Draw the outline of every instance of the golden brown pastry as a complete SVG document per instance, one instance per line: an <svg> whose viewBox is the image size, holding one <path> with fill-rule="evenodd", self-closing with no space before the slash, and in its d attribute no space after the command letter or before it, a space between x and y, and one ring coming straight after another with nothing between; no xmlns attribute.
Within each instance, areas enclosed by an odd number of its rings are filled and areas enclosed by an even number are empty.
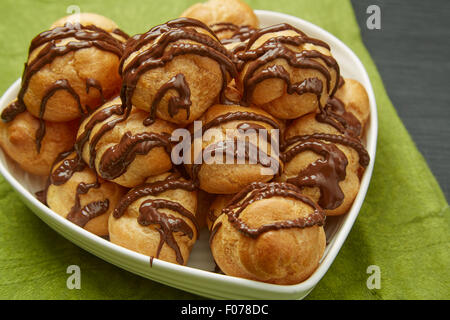
<svg viewBox="0 0 450 320"><path fill-rule="evenodd" d="M280 126L272 116L260 109L251 107L215 105L208 110L201 119L203 123L202 131L203 135L196 134L196 129L194 133L195 138L192 147L192 157L194 164L188 166L194 181L201 189L209 193L218 194L234 194L250 183L256 181L266 182L272 179L280 168L277 145Z"/></svg>
<svg viewBox="0 0 450 320"><path fill-rule="evenodd" d="M104 16L94 13L79 13L66 16L56 21L51 25L50 29L53 29L57 27L63 27L67 23L75 24L78 23L84 26L88 26L93 25L102 29L110 33L120 41L125 42L129 37L126 33L122 31L114 21Z"/></svg>
<svg viewBox="0 0 450 320"><path fill-rule="evenodd" d="M173 125L163 120L157 119L151 124L146 127L143 123L148 116L146 112L133 107L128 114L121 103L120 97L108 102L83 121L78 132L78 141L77 148L82 151L82 156L85 162L89 164L91 168L95 168L100 177L114 182L126 187L132 187L142 184L148 177L169 171L172 166L170 155L171 150L170 135L174 129Z"/></svg>
<svg viewBox="0 0 450 320"><path fill-rule="evenodd" d="M8 117L8 110L16 105L17 100L11 103L5 110L2 115L10 120L8 122L0 121L0 145L7 154L20 165L22 169L30 173L41 176L46 176L50 174L50 170L52 165L60 153L70 149L74 143L77 129L76 123L61 123L45 121L45 131L40 142L36 140L37 133L40 126L40 120L32 116L29 112L25 111L10 119Z"/></svg>
<svg viewBox="0 0 450 320"><path fill-rule="evenodd" d="M208 218L210 214L210 209L211 205L215 200L216 196L199 189L197 193L198 194L197 203L197 209L196 216L199 227L201 229L206 226L209 230L210 226L208 224Z"/></svg>
<svg viewBox="0 0 450 320"><path fill-rule="evenodd" d="M311 197L324 209L327 215L336 215L345 214L351 206L359 190L361 176L369 162L369 156L360 139L345 132L341 132L336 128L326 122L319 122L317 114L308 114L292 122L286 129L282 157L285 164L284 171L278 179L294 184L301 188L301 192ZM354 131L354 127L346 125L342 128L350 129Z"/></svg>
<svg viewBox="0 0 450 320"><path fill-rule="evenodd" d="M212 228L215 221L222 213L222 211L227 205L230 201L235 195L236 194L230 194L228 195L216 195L213 202L211 204L207 215L206 216L206 222L209 232Z"/></svg>
<svg viewBox="0 0 450 320"><path fill-rule="evenodd" d="M108 236L108 219L124 192L121 187L113 183L99 179L95 173L83 163L79 163L75 152L67 152L56 162L48 181L46 189L40 195L43 201L55 212L83 228L99 236ZM77 166L73 165L77 162Z"/></svg>
<svg viewBox="0 0 450 320"><path fill-rule="evenodd" d="M155 258L174 263L186 265L188 260L191 249L198 237L198 228L195 216L197 205L197 196L194 185L173 173L167 173L148 179L146 183L131 190L121 199L109 221L110 242L151 257L151 261Z"/></svg>
<svg viewBox="0 0 450 320"><path fill-rule="evenodd" d="M211 28L220 40L223 45L231 52L234 54L236 54L246 49L247 44L250 38L256 33L257 29L247 25L241 26L236 25L232 23L226 22L220 22L210 25Z"/></svg>
<svg viewBox="0 0 450 320"><path fill-rule="evenodd" d="M224 22L242 26L249 26L254 28L258 28L259 22L257 17L251 7L250 7L244 2L240 0L229 0L225 1L221 0L210 0L204 3L197 3L185 10L180 16L183 17L193 18L201 21L208 25L211 25Z"/></svg>
<svg viewBox="0 0 450 320"><path fill-rule="evenodd" d="M320 207L308 197L300 193L299 189L292 185L284 183L252 183L235 196L214 223L210 239L210 244L215 262L225 274L269 283L287 285L296 284L308 278L317 267L324 252L326 241L323 225L325 216Z"/></svg>
<svg viewBox="0 0 450 320"><path fill-rule="evenodd" d="M146 123L151 123L157 117L181 125L186 125L192 122L203 114L205 110L218 100L224 103L228 103L225 96L225 90L229 81L237 76L237 72L232 60L232 56L222 45L211 30L200 21L186 18L179 18L153 28L146 33L132 37L128 42L122 62L123 88L120 96L128 109L132 105L150 113Z"/></svg>
<svg viewBox="0 0 450 320"><path fill-rule="evenodd" d="M321 40L311 38L299 30L287 24L280 24L258 30L247 44L246 51L238 54L240 75L240 83L243 94L243 101L248 104L252 104L263 107L267 112L280 119L294 119L310 112L314 112L324 106L330 96L336 91L339 77L339 66L331 55L329 46Z"/></svg>
<svg viewBox="0 0 450 320"><path fill-rule="evenodd" d="M360 123L361 128L360 132L358 136L360 137L364 134L364 129L366 126L370 116L370 105L368 96L366 91L364 87L361 83L356 80L346 78L348 79L342 79L338 89L333 97L335 102L339 103L339 100L343 106L346 112L351 113L355 116ZM342 110L342 106L338 109Z"/></svg>
<svg viewBox="0 0 450 320"><path fill-rule="evenodd" d="M21 89L18 96L18 102L26 107L28 111L36 117L51 121L62 122L76 119L101 105L105 101L118 93L121 85L121 81L118 71L119 61L123 53L123 44L109 33L93 25L84 26L79 24L66 23L63 27L58 27L41 33L32 40L29 50L29 57L23 74Z"/></svg>

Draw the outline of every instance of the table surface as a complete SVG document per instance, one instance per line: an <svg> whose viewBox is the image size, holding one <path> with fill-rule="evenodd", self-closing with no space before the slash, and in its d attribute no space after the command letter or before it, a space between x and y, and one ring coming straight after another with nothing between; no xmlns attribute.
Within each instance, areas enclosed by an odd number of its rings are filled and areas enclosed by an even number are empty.
<svg viewBox="0 0 450 320"><path fill-rule="evenodd" d="M433 173L439 182L447 199L450 199L450 85L449 77L450 71L450 1L446 0L425 1L421 0L351 0L361 31L363 40L379 70L388 94L402 120L419 149L427 161ZM381 30L369 30L366 25L367 18L371 15L365 12L370 5L379 5L381 13Z"/></svg>

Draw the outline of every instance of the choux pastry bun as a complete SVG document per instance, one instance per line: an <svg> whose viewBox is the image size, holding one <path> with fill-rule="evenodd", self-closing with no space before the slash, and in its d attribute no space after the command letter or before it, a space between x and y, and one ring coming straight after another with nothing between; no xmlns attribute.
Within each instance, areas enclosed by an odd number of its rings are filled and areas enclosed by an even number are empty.
<svg viewBox="0 0 450 320"><path fill-rule="evenodd" d="M280 119L294 119L308 113L317 111L326 104L328 97L333 95L337 88L339 77L339 67L336 61L331 55L329 46L321 40L311 38L299 30L288 24L281 24L257 30L247 44L245 52L241 52L236 56L240 61L238 67L240 71L240 83L243 94L243 102L263 107L267 112Z"/></svg>
<svg viewBox="0 0 450 320"><path fill-rule="evenodd" d="M8 122L0 121L0 145L3 149L13 160L17 162L22 169L32 174L40 176L46 176L50 174L51 167L58 155L62 152L70 149L74 144L77 128L76 123L61 123L45 121L45 131L40 140L37 139L38 131L40 127L40 120L34 117L26 110L18 114L10 119L9 115L18 105L16 99L6 108L2 114L2 118L10 120ZM39 144L40 153L38 152L37 144Z"/></svg>
<svg viewBox="0 0 450 320"><path fill-rule="evenodd" d="M212 25L218 23L231 23L240 26L248 26L254 28L258 28L259 24L259 21L253 10L244 2L240 0L229 0L225 1L221 0L210 0L204 3L197 3L185 10L181 15L181 17L186 17L196 19L201 21L208 25Z"/></svg>
<svg viewBox="0 0 450 320"><path fill-rule="evenodd" d="M119 61L123 53L123 43L104 30L94 25L85 26L68 22L64 26L55 28L41 33L32 40L29 50L29 55L22 78L22 85L18 97L18 102L24 105L29 112L36 117L49 121L62 122L76 119L101 105L105 101L117 94L120 89L121 81L118 71Z"/></svg>
<svg viewBox="0 0 450 320"><path fill-rule="evenodd" d="M285 164L284 171L278 179L295 185L300 188L301 192L309 196L319 204L325 211L327 215L340 215L346 213L350 208L358 192L360 184L360 179L370 160L369 156L364 146L358 138L340 132L333 126L326 123L317 121L316 114L308 114L292 122L286 129L284 146L282 146L282 158Z"/></svg>
<svg viewBox="0 0 450 320"><path fill-rule="evenodd" d="M120 41L125 42L130 36L123 31L122 31L114 21L104 16L94 13L79 13L66 16L54 22L50 28L51 29L58 27L63 27L67 23L76 24L80 24L84 26L88 26L93 25L106 31L110 33Z"/></svg>
<svg viewBox="0 0 450 320"><path fill-rule="evenodd" d="M150 124L156 117L182 126L190 123L198 118L216 101L227 103L225 91L230 80L237 77L237 72L230 53L222 45L211 30L200 21L187 18L179 18L153 28L146 33L132 37L128 42L121 64L123 83L121 94L122 101L127 108L134 106L150 113L145 124Z"/></svg>
<svg viewBox="0 0 450 320"><path fill-rule="evenodd" d="M151 257L151 262L156 258L166 261L183 265L187 264L191 249L198 237L198 227L195 215L197 204L197 195L193 184L173 173L167 173L148 179L146 183L131 190L121 199L109 221L110 242Z"/></svg>
<svg viewBox="0 0 450 320"><path fill-rule="evenodd" d="M187 166L192 176L194 182L201 189L209 193L218 194L232 194L239 191L248 184L255 181L266 182L272 179L280 169L281 164L278 155L278 139L280 132L279 122L263 110L253 107L215 105L208 109L202 118L203 124L201 135L194 131L194 141L191 145L193 164ZM201 148L197 147L201 144Z"/></svg>
<svg viewBox="0 0 450 320"><path fill-rule="evenodd" d="M48 181L46 190L42 194L47 205L55 212L83 228L99 236L108 236L108 220L109 216L124 193L121 187L113 183L98 178L94 171L80 163L78 167L71 166L76 160L76 153L72 152L67 152L56 162Z"/></svg>
<svg viewBox="0 0 450 320"><path fill-rule="evenodd" d="M219 268L228 275L276 284L287 285L296 284L306 279L315 271L324 252L326 241L323 225L325 216L322 210L314 201L302 194L298 188L292 185L284 183L252 183L236 195L229 203L215 222L210 237L210 244L214 259Z"/></svg>
<svg viewBox="0 0 450 320"><path fill-rule="evenodd" d="M325 118L330 118L335 121L328 123L332 125L342 133L346 132L348 134L357 137L362 138L370 115L370 105L367 93L364 87L357 80L349 79L345 79L341 77L341 81L339 83L339 87L334 96L335 97L329 99L324 111ZM320 118L324 119L324 117L318 117Z"/></svg>
<svg viewBox="0 0 450 320"><path fill-rule="evenodd" d="M214 24L210 26L220 40L223 45L231 52L235 54L244 50L245 49L250 38L256 33L257 29L247 25L243 26L239 26L232 23L226 22L220 22Z"/></svg>
<svg viewBox="0 0 450 320"><path fill-rule="evenodd" d="M157 119L151 124L146 127L143 123L148 116L146 112L133 107L128 114L123 108L120 97L108 102L83 121L78 132L77 149L82 151L82 158L104 179L112 181L126 187L132 187L142 184L150 176L157 175L169 171L172 166L170 157L171 149L170 135L174 129L173 125L163 120Z"/></svg>

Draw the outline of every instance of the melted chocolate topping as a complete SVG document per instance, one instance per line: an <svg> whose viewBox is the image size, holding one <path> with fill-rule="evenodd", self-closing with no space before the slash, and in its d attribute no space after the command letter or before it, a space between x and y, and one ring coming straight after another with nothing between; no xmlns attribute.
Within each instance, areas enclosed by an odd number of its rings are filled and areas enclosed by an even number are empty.
<svg viewBox="0 0 450 320"><path fill-rule="evenodd" d="M169 177L165 180L151 183L146 183L140 186L134 188L129 191L120 201L117 205L115 209L113 214L115 218L120 218L125 212L129 205L130 205L137 200L143 197L150 196L150 195L154 196L168 190L181 189L188 191L195 191L196 189L195 185L190 181L184 181Z"/></svg>
<svg viewBox="0 0 450 320"><path fill-rule="evenodd" d="M318 203L322 208L331 210L336 208L341 205L344 198L344 195L338 183L345 179L346 175L346 169L348 162L345 154L334 145L325 143L319 140L311 139L297 144L285 153L284 152L285 161L289 162L296 154L309 150L324 157L312 163L306 168L299 172L296 177L288 179L287 182L295 185L300 188L307 187L319 187L320 191L320 198Z"/></svg>
<svg viewBox="0 0 450 320"><path fill-rule="evenodd" d="M97 181L89 184L82 182L77 186L75 199L75 203L67 216L67 219L81 227L83 227L92 219L103 214L108 210L109 206L109 200L97 201L92 202L81 208L80 195L87 194L90 189L100 187L100 183Z"/></svg>
<svg viewBox="0 0 450 320"><path fill-rule="evenodd" d="M295 228L306 228L316 225L323 226L325 219L325 214L321 208L313 201L308 197L300 193L300 189L293 185L286 183L280 183L274 182L270 183L254 182L249 185L236 195L230 202L227 207L223 209L222 213L226 214L231 225L246 236L256 238L262 234L269 231L275 230ZM260 200L270 198L276 196L293 199L301 201L314 209L314 212L307 217L283 221L279 221L263 225L257 228L253 228L240 219L240 214L251 204ZM214 227L210 237L210 243L211 243L220 226L218 222Z"/></svg>
<svg viewBox="0 0 450 320"><path fill-rule="evenodd" d="M90 88L94 88L95 89L99 92L101 99L102 104L103 104L107 101L106 100L103 93L103 89L101 85L96 79L88 78L86 80L86 91L87 95L90 91Z"/></svg>
<svg viewBox="0 0 450 320"><path fill-rule="evenodd" d="M82 115L84 111L81 105L80 98L78 94L74 90L66 79L61 79L56 81L53 85L48 88L41 101L40 109L39 114L39 119L40 125L36 133L36 145L38 153L40 153L41 143L45 135L46 129L45 124L45 120L43 119L46 107L48 101L57 91L64 90L70 94L75 100Z"/></svg>
<svg viewBox="0 0 450 320"><path fill-rule="evenodd" d="M256 32L257 30L250 26L245 25L243 26L238 26L232 23L222 22L211 25L211 27L217 35L224 32L232 32L231 36L221 40L222 45L226 45L236 43L241 43L232 49L232 53L235 54L240 51L244 50L246 46L245 41L249 40Z"/></svg>
<svg viewBox="0 0 450 320"><path fill-rule="evenodd" d="M165 243L175 251L176 255L176 261L180 264L184 264L184 260L177 242L174 237L173 233L180 232L191 239L195 236L193 230L185 220L176 217L172 215L163 213L158 210L162 208L171 210L176 212L192 221L195 221L195 217L190 212L177 202L163 199L151 199L143 202L139 209L138 223L144 226L155 225L160 226L157 229L160 235L160 240L155 258L158 258L163 245Z"/></svg>
<svg viewBox="0 0 450 320"><path fill-rule="evenodd" d="M361 123L359 121L352 113L346 111L344 103L336 97L328 98L328 102L321 112L316 115L316 120L320 122L326 123L332 126L337 129L340 133L348 135L356 138L360 136L362 131Z"/></svg>
<svg viewBox="0 0 450 320"><path fill-rule="evenodd" d="M169 114L172 118L178 113L180 109L184 109L186 112L186 120L188 120L190 115L190 107L192 103L190 99L190 89L183 74L178 74L170 80L159 89L152 103L149 117L144 121L144 125L149 125L155 122L156 115L156 111L157 107L162 99L169 90L176 90L180 96L176 97L172 97L169 99L168 110Z"/></svg>
<svg viewBox="0 0 450 320"><path fill-rule="evenodd" d="M279 162L279 160L272 157L266 153L261 151L257 146L247 140L243 141L244 140L233 139L235 140L229 140L219 141L211 144L202 150L201 156L204 161L195 161L192 167L192 177L195 185L198 186L200 182L198 176L203 162L209 162L216 157L216 154L221 154L224 159L245 160L245 163L254 164L259 164L266 168L270 168L273 161ZM282 167L279 164L279 169Z"/></svg>
<svg viewBox="0 0 450 320"><path fill-rule="evenodd" d="M286 181L301 188L306 187L318 187L320 191L319 205L323 208L329 210L335 209L341 205L344 199L344 195L339 185L346 177L346 169L348 162L347 158L343 152L333 144L324 143L324 141L340 144L353 148L359 155L359 161L362 167L366 167L369 162L369 155L358 139L346 136L317 133L316 134L301 136L295 136L287 140L282 148L285 150L282 155L283 161L288 162L292 160L297 154L309 150L323 157L323 159L319 159L312 163L307 167L298 173L296 177L290 178Z"/></svg>
<svg viewBox="0 0 450 320"><path fill-rule="evenodd" d="M12 121L17 115L26 111L26 107L22 104L20 104L17 100L13 102L10 105L4 109L1 114L1 117L3 121L8 122Z"/></svg>
<svg viewBox="0 0 450 320"><path fill-rule="evenodd" d="M118 28L114 29L111 33L118 35L126 40L128 40L130 37L127 33L122 30Z"/></svg>
<svg viewBox="0 0 450 320"><path fill-rule="evenodd" d="M130 109L132 104L131 100L138 81L142 74L150 70L161 67L172 61L177 56L189 54L195 54L215 60L220 65L223 77L223 82L220 97L223 100L227 81L226 73L230 74L232 78L237 78L237 72L232 60L232 56L220 43L212 31L200 21L187 18L179 18L153 28L145 34L134 36L128 41L126 49L121 61L120 67L123 77L123 84L121 92L121 97L125 107ZM160 101L166 92L170 89L176 89L180 95L179 99L171 98L172 107L170 107L174 116L180 108L187 110L188 98L188 86L182 77L177 75L159 90L152 104L152 109L156 108L156 104ZM151 43L150 47L139 53L124 66L126 61L132 53ZM202 33L197 32L194 28L201 28L211 34L214 38ZM179 43L178 40L186 40L196 42L194 43ZM228 103L228 101L223 101L223 103Z"/></svg>
<svg viewBox="0 0 450 320"><path fill-rule="evenodd" d="M211 128L219 126L224 123L234 121L240 120L245 121L251 121L262 122L268 124L275 129L280 129L279 124L274 120L268 117L261 114L245 111L234 111L236 112L231 112L220 115L207 123L202 127L202 132L204 133ZM262 127L263 130L267 128Z"/></svg>
<svg viewBox="0 0 450 320"><path fill-rule="evenodd" d="M100 162L98 170L100 175L105 179L112 180L122 175L127 169L130 163L134 161L136 155L147 155L153 148L160 147L164 147L167 153L170 153L171 144L170 143L170 136L167 134L145 133L140 133L133 135L128 131L122 138L120 143L109 148L104 152Z"/></svg>
<svg viewBox="0 0 450 320"><path fill-rule="evenodd" d="M318 84L319 79L316 77L314 81L307 79L310 83L303 84L304 88L299 90L296 88L302 84L291 84L289 73L281 66L276 65L267 67L261 71L260 68L269 63L281 58L285 60L289 65L295 68L308 69L313 69L319 72L325 77L327 90L330 91L331 75L328 68L334 69L338 78L339 76L339 67L336 61L333 57L325 55L315 50L305 50L298 52L292 50L287 46L299 46L306 43L309 43L329 49L328 45L322 41L308 37L301 31L287 24L282 24L258 30L252 35L247 44L245 52L237 53L238 65L238 69L242 70L245 64L250 62L243 78L244 96L243 102L247 104L250 102L253 91L256 85L264 80L271 78L276 78L284 80L288 86L287 90L289 94L296 93L300 95L306 93L314 93L320 97L319 92L319 88L321 93L323 86ZM272 37L259 47L253 50L250 49L258 38L265 34L275 32L284 31L286 30L294 30L299 36L284 36ZM337 89L338 81L331 91L331 97ZM324 62L326 67L314 59L319 59Z"/></svg>

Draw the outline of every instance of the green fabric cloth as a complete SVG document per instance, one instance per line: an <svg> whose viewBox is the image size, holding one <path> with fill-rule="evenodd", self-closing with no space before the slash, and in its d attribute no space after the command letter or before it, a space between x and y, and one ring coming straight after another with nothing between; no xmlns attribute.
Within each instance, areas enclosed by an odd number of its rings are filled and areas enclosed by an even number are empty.
<svg viewBox="0 0 450 320"><path fill-rule="evenodd" d="M387 95L375 66L362 42L350 0L319 0L247 0L253 8L277 11L297 16L318 25L334 34L350 47L364 63L374 87L378 107L379 125L378 147L374 172L370 187L360 214L348 238L329 271L307 298L310 299L450 299L450 270L449 207L436 181L398 117ZM41 221L25 206L4 179L0 176L0 299L196 299L200 297L142 278L122 270L84 251L60 236ZM147 31L151 27L176 17L196 0L152 0L107 0L48 0L44 1L2 0L0 4L0 70L0 92L6 90L21 74L30 40L38 33L46 29L53 21L66 14L66 8L74 3L80 6L82 12L96 12L114 19L121 28L131 34ZM82 271L81 290L68 290L66 268L74 264L80 266ZM369 265L378 265L381 271L381 288L369 290L366 285L367 275L366 270Z"/></svg>

